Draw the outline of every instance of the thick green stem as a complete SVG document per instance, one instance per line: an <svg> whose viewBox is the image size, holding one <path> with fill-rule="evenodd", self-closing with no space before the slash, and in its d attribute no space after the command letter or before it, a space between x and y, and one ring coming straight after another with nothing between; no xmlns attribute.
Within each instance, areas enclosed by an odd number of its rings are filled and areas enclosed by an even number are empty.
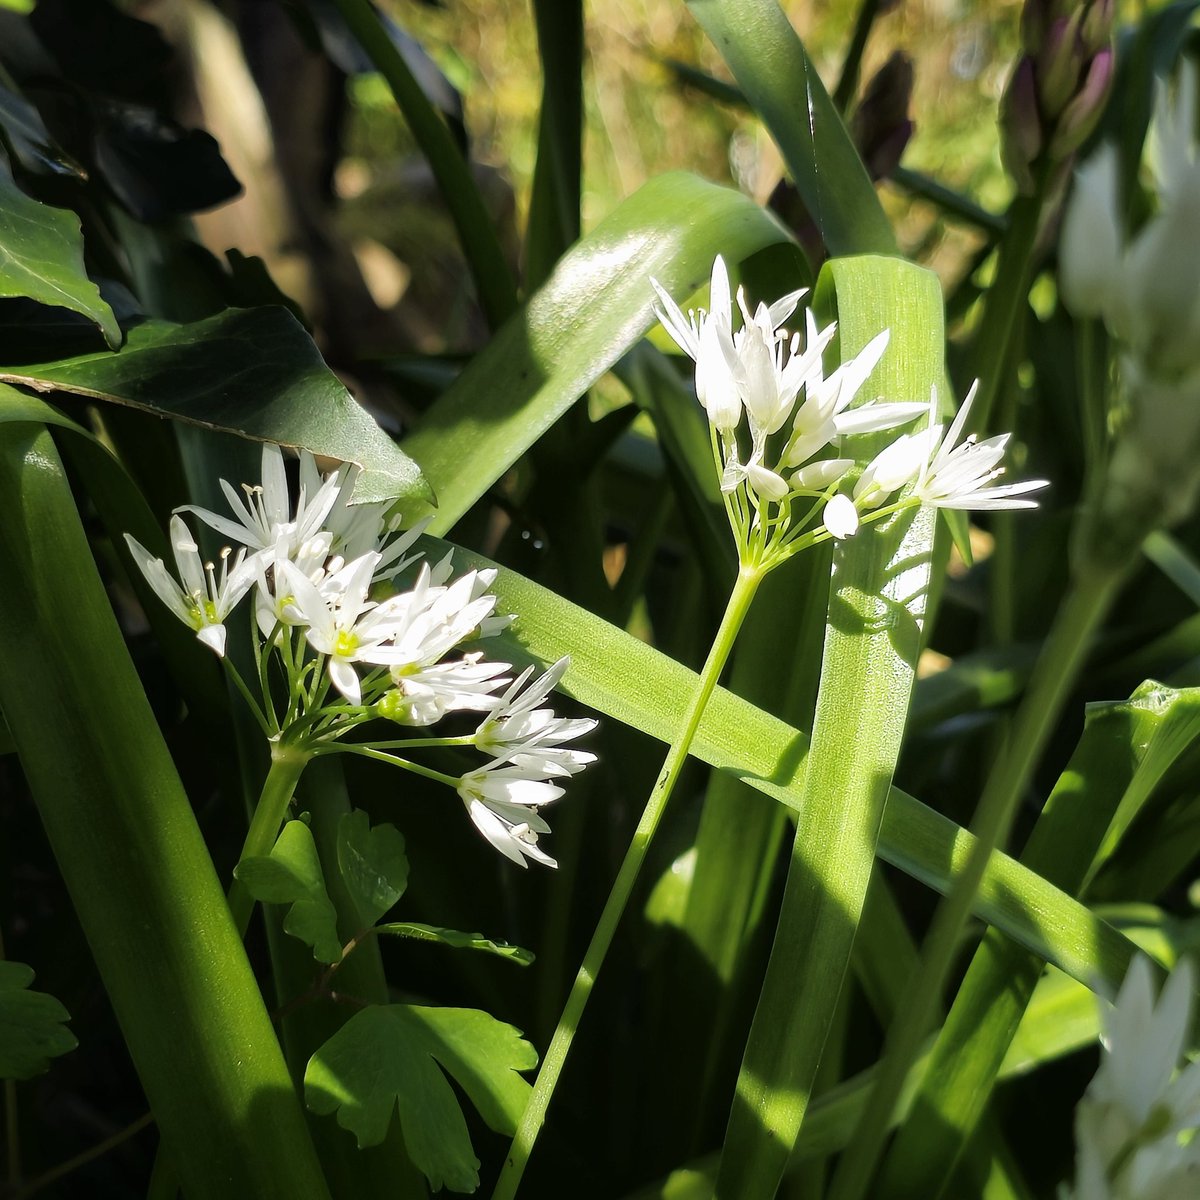
<svg viewBox="0 0 1200 1200"><path fill-rule="evenodd" d="M275 741L271 749L271 765L245 839L239 861L270 854L301 775L311 756L308 751ZM239 934L244 937L254 908L254 899L236 877L229 890L229 907Z"/></svg>
<svg viewBox="0 0 1200 1200"><path fill-rule="evenodd" d="M680 774L709 699L717 683L764 573L762 568L742 566L679 733L668 753L661 773L650 796L591 939L542 1065L493 1195L493 1200L510 1200L515 1195L584 1010L655 833Z"/></svg>
<svg viewBox="0 0 1200 1200"><path fill-rule="evenodd" d="M876 1082L833 1183L829 1200L859 1200L867 1193L897 1102L953 963L957 944L992 852L1004 845L1019 803L1096 630L1107 611L1122 575L1119 570L1083 572L1075 581L1055 621L1006 744L983 792L971 830L978 839L961 874L937 910L906 1000L888 1034Z"/></svg>

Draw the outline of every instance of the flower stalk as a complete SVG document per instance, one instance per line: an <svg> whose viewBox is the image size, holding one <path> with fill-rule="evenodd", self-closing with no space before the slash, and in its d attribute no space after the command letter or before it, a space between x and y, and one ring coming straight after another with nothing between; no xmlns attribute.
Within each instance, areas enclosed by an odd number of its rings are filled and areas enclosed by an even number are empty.
<svg viewBox="0 0 1200 1200"><path fill-rule="evenodd" d="M767 568L742 565L680 729L669 750L661 772L649 796L632 839L598 921L543 1061L493 1194L493 1200L510 1200L514 1197L535 1144L574 1037L653 838L672 795L709 700L725 666L754 597Z"/></svg>

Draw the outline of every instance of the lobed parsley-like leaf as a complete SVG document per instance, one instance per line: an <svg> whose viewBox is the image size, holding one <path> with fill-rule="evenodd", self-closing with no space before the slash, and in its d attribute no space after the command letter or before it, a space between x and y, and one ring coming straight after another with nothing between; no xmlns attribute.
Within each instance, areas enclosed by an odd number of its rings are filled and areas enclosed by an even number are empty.
<svg viewBox="0 0 1200 1200"><path fill-rule="evenodd" d="M235 868L234 874L257 901L292 905L283 923L283 929L312 947L315 959L327 963L336 962L342 955L342 942L338 935L336 911L327 893L313 836L308 826L301 820L291 820L285 825L269 855L246 858Z"/></svg>
<svg viewBox="0 0 1200 1200"><path fill-rule="evenodd" d="M305 1075L305 1099L310 1110L323 1114L337 1113L338 1124L354 1133L361 1148L383 1142L394 1111L398 1110L404 1140L411 1157L435 1191L444 1186L459 1192L473 1192L479 1183L478 1167L463 1114L444 1070L460 1085L490 1128L505 1135L514 1132L531 1087L517 1072L533 1069L538 1061L536 1052L516 1029L479 1010L390 1005L370 1007L356 1014L311 1057Z"/></svg>
<svg viewBox="0 0 1200 1200"><path fill-rule="evenodd" d="M0 960L0 1078L23 1080L45 1071L51 1058L67 1053L77 1046L77 1039L63 1024L70 1019L67 1011L57 999L46 993L28 990L35 973L27 964Z"/></svg>
<svg viewBox="0 0 1200 1200"><path fill-rule="evenodd" d="M406 888L409 868L403 836L392 824L381 824L371 828L367 813L361 810L351 810L339 819L337 839L337 857L339 870L359 918L361 930L368 928L396 903Z"/></svg>

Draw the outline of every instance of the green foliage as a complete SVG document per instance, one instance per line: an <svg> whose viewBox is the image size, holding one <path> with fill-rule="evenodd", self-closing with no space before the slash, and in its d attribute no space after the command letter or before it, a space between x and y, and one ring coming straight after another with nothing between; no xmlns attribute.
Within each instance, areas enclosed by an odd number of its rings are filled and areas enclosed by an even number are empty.
<svg viewBox="0 0 1200 1200"><path fill-rule="evenodd" d="M394 922L375 926L375 933L390 935L422 941L434 942L457 948L478 950L504 958L523 966L531 964L534 960L534 955L521 947L493 940L477 933L468 933L426 924L410 922Z"/></svg>
<svg viewBox="0 0 1200 1200"><path fill-rule="evenodd" d="M34 977L33 969L21 963L0 960L0 1079L28 1079L47 1070L51 1059L73 1050L78 1044L77 1038L65 1026L70 1017L63 1005L50 994L29 989Z"/></svg>
<svg viewBox="0 0 1200 1200"><path fill-rule="evenodd" d="M368 815L359 809L344 814L339 820L337 834L337 856L339 872L348 892L362 929L372 926L402 895L407 885L409 868L403 836L391 824L370 825Z"/></svg>
<svg viewBox="0 0 1200 1200"><path fill-rule="evenodd" d="M491 1129L511 1134L523 1109L530 1086L516 1073L536 1066L537 1054L515 1029L480 1011L464 1009L438 1009L407 1005L374 1006L357 1014L313 1056L305 1073L305 1095L308 1106L317 1113L337 1113L338 1123L354 1133L361 1147L381 1143L396 1110L408 1150L435 1190L443 1186L459 1192L472 1192L479 1184L478 1167L461 1110L443 1070L460 1085Z"/></svg>
<svg viewBox="0 0 1200 1200"><path fill-rule="evenodd" d="M325 364L313 342L290 313L281 308L230 309L206 320L180 325L151 319L132 326L119 353L88 353L43 363L0 366L0 380L45 391L56 391L127 406L259 440L279 442L360 465L363 469L355 494L360 501L432 498L418 468L356 403Z"/></svg>
<svg viewBox="0 0 1200 1200"><path fill-rule="evenodd" d="M243 858L235 870L235 876L255 899L290 906L283 925L284 930L312 947L314 958L324 963L333 963L341 957L342 946L337 929L337 915L327 893L313 837L307 823L293 819L285 824L269 855Z"/></svg>

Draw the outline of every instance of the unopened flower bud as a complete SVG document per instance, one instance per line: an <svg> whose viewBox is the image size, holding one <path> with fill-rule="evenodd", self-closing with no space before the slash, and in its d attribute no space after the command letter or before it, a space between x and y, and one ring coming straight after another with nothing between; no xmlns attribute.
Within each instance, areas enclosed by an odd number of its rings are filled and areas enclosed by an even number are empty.
<svg viewBox="0 0 1200 1200"><path fill-rule="evenodd" d="M1080 32L1083 45L1086 51L1093 54L1108 46L1111 40L1115 17L1115 0L1093 0L1086 11Z"/></svg>
<svg viewBox="0 0 1200 1200"><path fill-rule="evenodd" d="M1043 147L1042 127L1039 115L1033 61L1024 56L1018 63L1002 99L1000 119L1002 160L1021 192L1028 194L1033 192L1035 186L1031 167Z"/></svg>
<svg viewBox="0 0 1200 1200"><path fill-rule="evenodd" d="M1078 84L1083 64L1083 56L1079 33L1083 14L1080 8L1068 16L1054 21L1048 31L1043 47L1036 60L1037 91L1043 116L1050 118L1058 116L1070 100Z"/></svg>
<svg viewBox="0 0 1200 1200"><path fill-rule="evenodd" d="M1115 55L1112 47L1105 47L1092 58L1082 84L1061 115L1051 141L1049 152L1054 159L1062 160L1079 148L1097 125L1106 105L1112 86L1115 68Z"/></svg>

